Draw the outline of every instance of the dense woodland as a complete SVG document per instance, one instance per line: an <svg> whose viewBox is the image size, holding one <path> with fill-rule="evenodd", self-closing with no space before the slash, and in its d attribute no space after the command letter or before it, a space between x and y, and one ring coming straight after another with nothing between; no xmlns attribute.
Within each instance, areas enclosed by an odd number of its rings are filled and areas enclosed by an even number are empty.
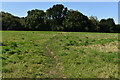
<svg viewBox="0 0 120 80"><path fill-rule="evenodd" d="M4 12L0 12L0 21L2 21L2 30L9 30L32 31L65 31L82 32L118 32L116 33L120 32L120 26L119 24L115 24L114 19L112 18L98 20L97 17L92 16L90 17L85 16L85 15L78 11L69 9L63 5L61 4L58 4L54 5L50 8L45 11L36 9L35 10L31 10L26 13L28 13L26 17L21 17L23 18L17 17L9 13Z"/></svg>

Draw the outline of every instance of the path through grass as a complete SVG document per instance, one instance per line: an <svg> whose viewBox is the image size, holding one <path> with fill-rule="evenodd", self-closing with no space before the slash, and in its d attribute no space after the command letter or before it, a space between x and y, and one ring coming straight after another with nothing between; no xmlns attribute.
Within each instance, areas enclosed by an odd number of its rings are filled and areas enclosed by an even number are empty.
<svg viewBox="0 0 120 80"><path fill-rule="evenodd" d="M3 31L3 42L1 42L2 46L2 52L3 52L1 57L3 62L2 64L3 76L5 78L11 78L9 77L16 78L22 78L26 77L33 78L118 78L118 47L118 34L114 33L92 33L72 32L49 32L45 31L41 32L37 31L9 31Z"/></svg>

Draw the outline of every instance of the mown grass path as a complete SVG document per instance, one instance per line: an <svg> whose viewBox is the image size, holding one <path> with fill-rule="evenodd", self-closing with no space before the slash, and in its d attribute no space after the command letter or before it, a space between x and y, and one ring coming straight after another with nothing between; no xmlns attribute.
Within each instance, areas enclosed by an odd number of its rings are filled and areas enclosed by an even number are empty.
<svg viewBox="0 0 120 80"><path fill-rule="evenodd" d="M49 77L62 78L66 78L65 75L64 75L59 72L63 70L63 67L59 60L57 55L56 54L53 50L52 48L51 50L51 44L52 44L61 38L59 37L64 35L62 33L58 33L47 42L45 47L46 49L46 53L49 53L52 58L53 58L54 62L54 63L51 70L49 72Z"/></svg>

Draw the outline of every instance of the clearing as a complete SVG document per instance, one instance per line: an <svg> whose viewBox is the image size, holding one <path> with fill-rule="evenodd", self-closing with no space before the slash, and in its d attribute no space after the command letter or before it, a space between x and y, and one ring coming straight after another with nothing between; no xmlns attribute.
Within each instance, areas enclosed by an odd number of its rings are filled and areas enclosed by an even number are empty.
<svg viewBox="0 0 120 80"><path fill-rule="evenodd" d="M1 54L2 62L2 73L3 71L2 77L5 78L118 78L118 34L116 33L96 33L76 32L62 32L42 31L2 31L2 38L3 42L1 42L2 50L2 56Z"/></svg>

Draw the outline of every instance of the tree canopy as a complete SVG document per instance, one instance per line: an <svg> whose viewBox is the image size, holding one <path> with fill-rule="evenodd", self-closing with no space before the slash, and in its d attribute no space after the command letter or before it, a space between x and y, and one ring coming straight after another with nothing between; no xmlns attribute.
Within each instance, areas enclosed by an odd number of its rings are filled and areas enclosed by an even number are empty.
<svg viewBox="0 0 120 80"><path fill-rule="evenodd" d="M0 21L2 21L2 30L25 30L42 31L63 31L86 32L120 32L120 26L119 24L115 24L114 19L112 18L98 20L97 17L93 16L88 17L83 14L80 12L76 10L69 10L68 8L61 4L57 4L55 5L54 5L45 11L43 10L39 10L37 9L31 10L27 12L27 16L21 18L13 15L9 13L4 12L0 12Z"/></svg>
<svg viewBox="0 0 120 80"><path fill-rule="evenodd" d="M44 20L45 16L44 18L45 14L43 10L34 9L36 10L34 10L28 11L28 13L27 18L26 16L24 20L25 22L25 28L29 30L45 30L45 25Z"/></svg>
<svg viewBox="0 0 120 80"><path fill-rule="evenodd" d="M2 17L2 29L5 30L22 30L23 27L22 26L21 19L18 17L16 17L12 15L9 13L1 12L0 15L2 15L1 19Z"/></svg>

